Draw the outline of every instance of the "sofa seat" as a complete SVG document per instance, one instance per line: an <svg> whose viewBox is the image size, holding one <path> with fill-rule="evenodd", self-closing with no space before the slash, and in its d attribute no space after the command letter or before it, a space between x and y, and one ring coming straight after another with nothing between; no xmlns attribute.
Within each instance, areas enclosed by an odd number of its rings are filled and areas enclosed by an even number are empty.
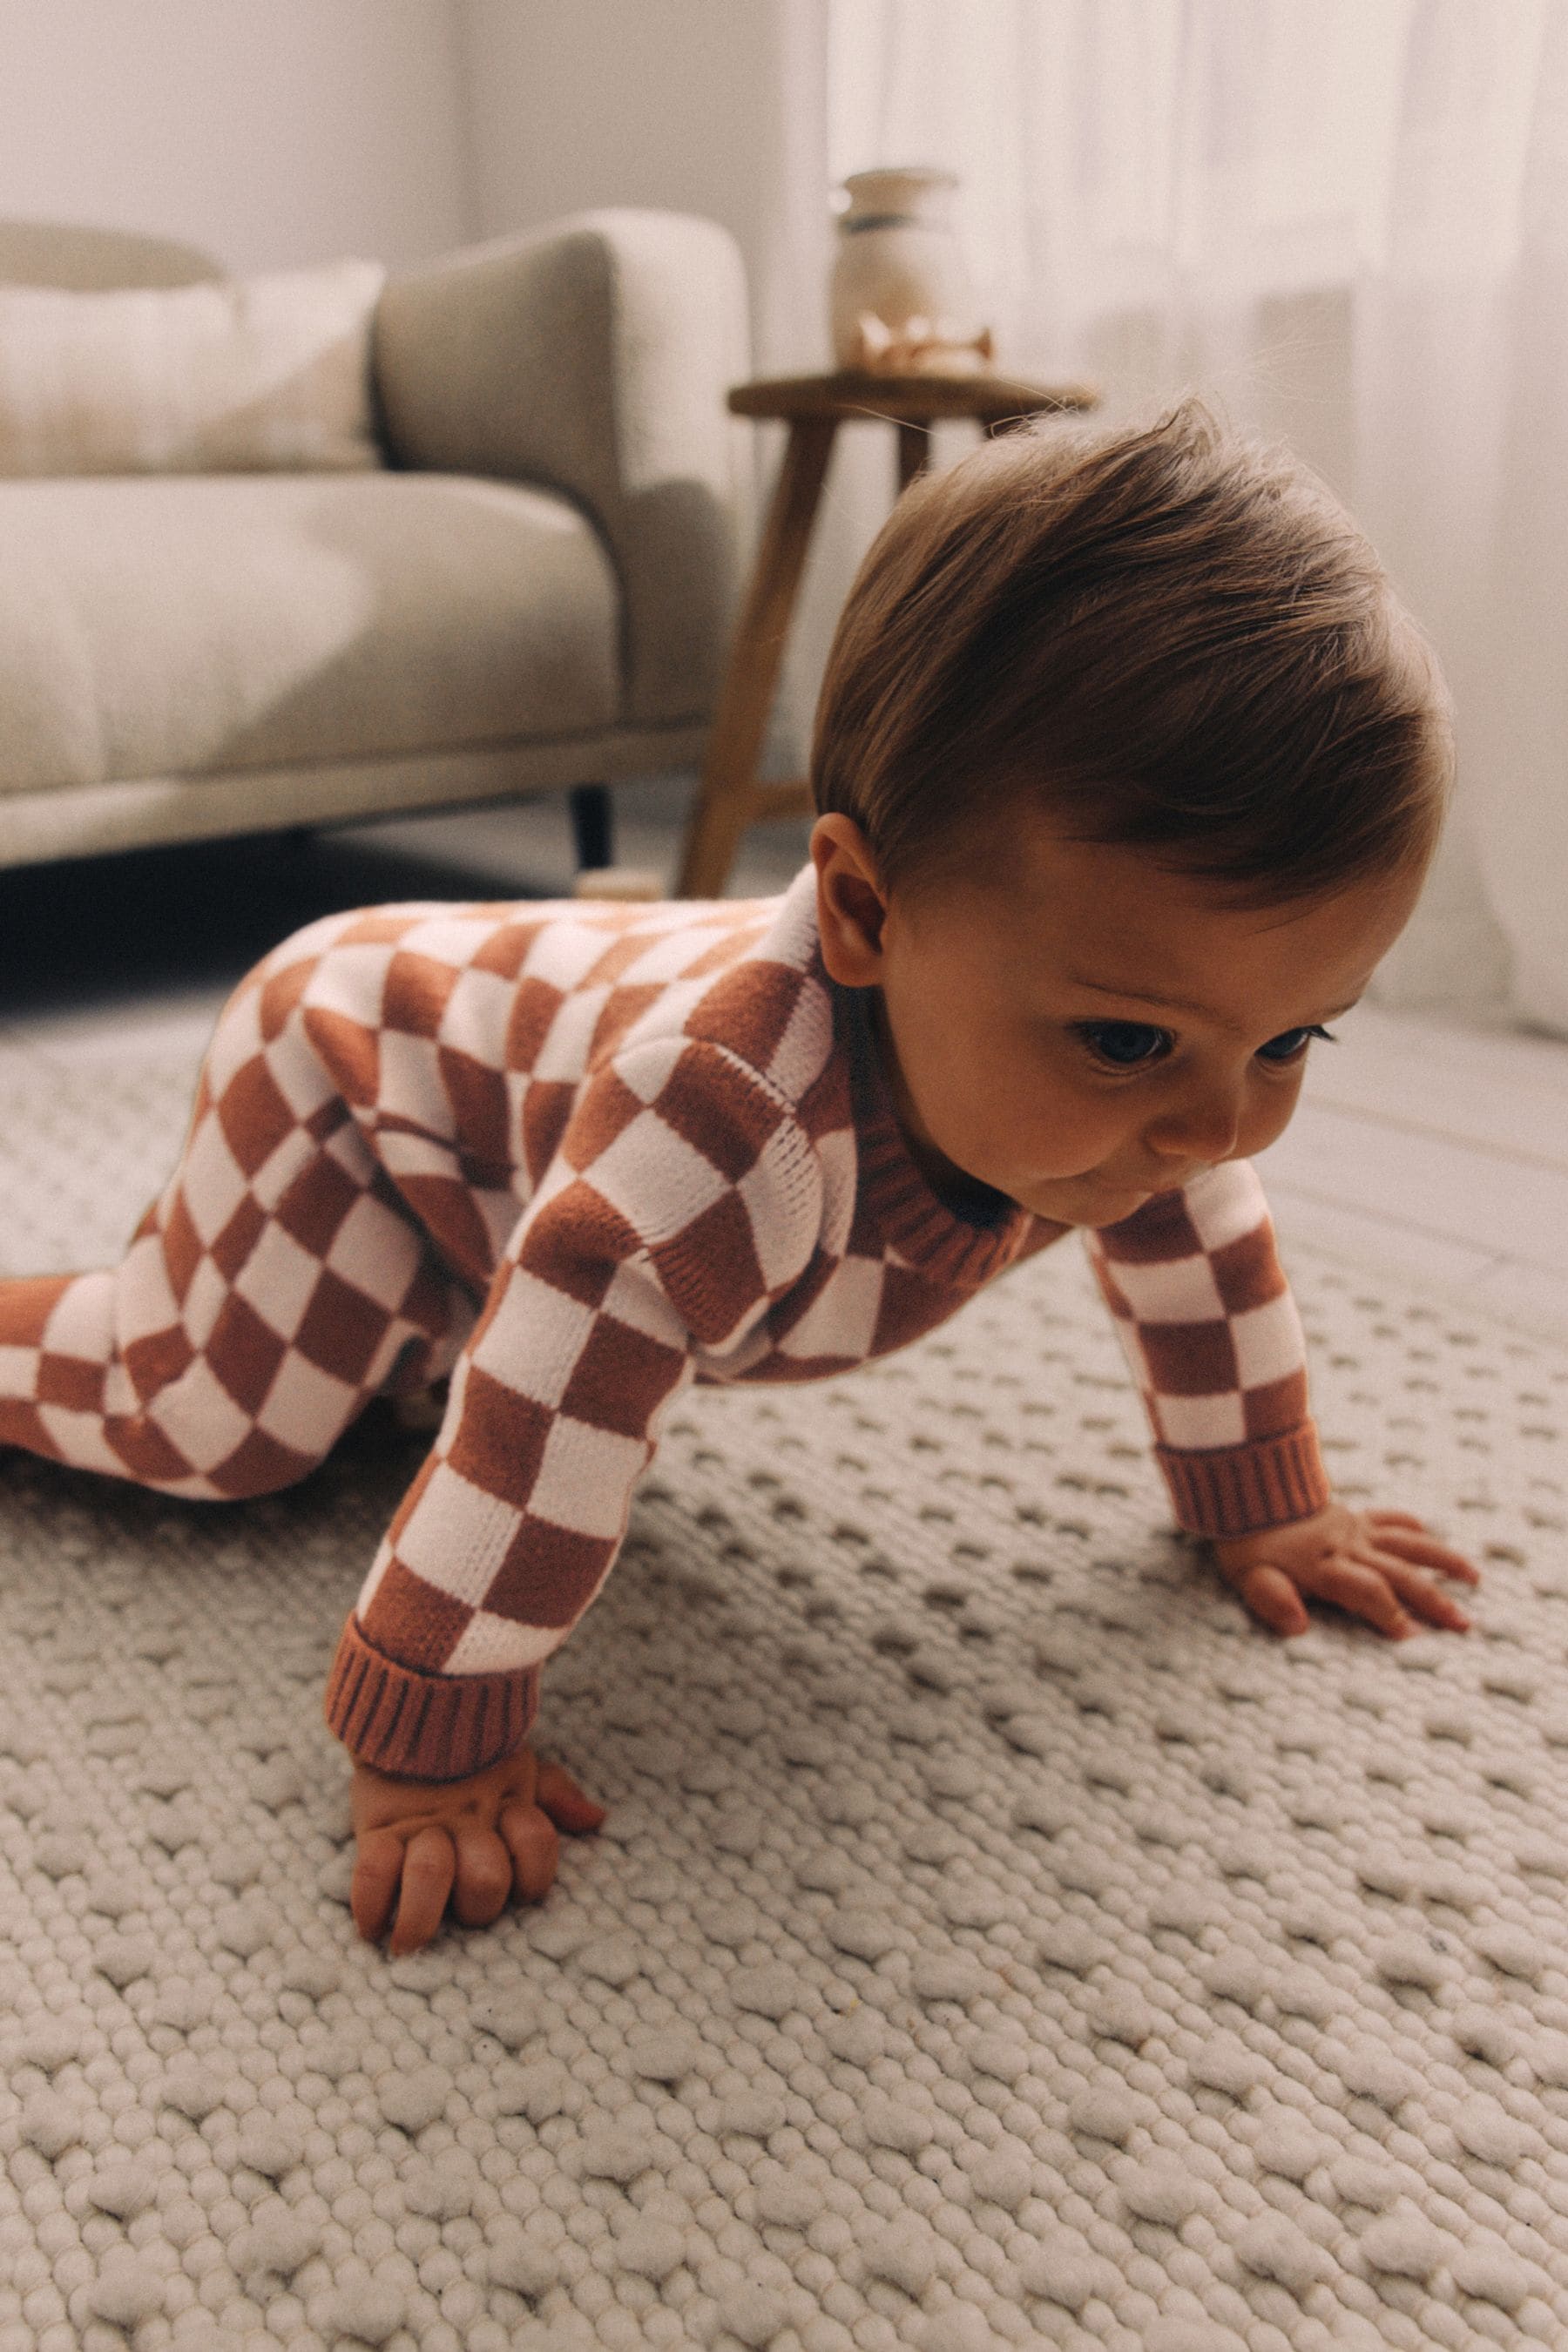
<svg viewBox="0 0 1568 2352"><path fill-rule="evenodd" d="M622 611L617 578L600 535L577 506L546 488L453 474L372 473L0 481L0 710L5 712L0 797L157 777L176 778L559 738L610 727L622 716Z"/></svg>

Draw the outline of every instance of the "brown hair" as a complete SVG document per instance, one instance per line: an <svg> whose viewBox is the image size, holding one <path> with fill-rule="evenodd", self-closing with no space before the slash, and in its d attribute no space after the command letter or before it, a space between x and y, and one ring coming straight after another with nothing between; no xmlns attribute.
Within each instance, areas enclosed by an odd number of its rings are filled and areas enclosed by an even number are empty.
<svg viewBox="0 0 1568 2352"><path fill-rule="evenodd" d="M912 484L864 559L837 627L818 701L810 772L817 811L847 813L863 828L887 885L922 883L1005 850L1005 819L1033 798L1079 840L1146 846L1169 866L1227 887L1244 906L1279 906L1397 868L1431 852L1453 774L1452 705L1432 646L1396 597L1375 551L1323 482L1288 451L1237 437L1191 395L1153 419L1100 430L1037 419L989 442L957 466Z"/></svg>

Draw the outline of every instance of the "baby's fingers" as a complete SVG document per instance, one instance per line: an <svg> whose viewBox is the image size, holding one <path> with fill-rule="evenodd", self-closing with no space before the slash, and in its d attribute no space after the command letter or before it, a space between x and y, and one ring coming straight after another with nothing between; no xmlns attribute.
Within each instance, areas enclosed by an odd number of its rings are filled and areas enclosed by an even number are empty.
<svg viewBox="0 0 1568 2352"><path fill-rule="evenodd" d="M589 1798L563 1768L552 1762L540 1763L534 1801L558 1827L575 1834L597 1829L606 1817L606 1809Z"/></svg>
<svg viewBox="0 0 1568 2352"><path fill-rule="evenodd" d="M394 1958L402 1956L428 1943L439 1929L455 1875L456 1863L451 1838L445 1830L431 1824L417 1831L407 1842L403 1860L401 1896L389 1948Z"/></svg>
<svg viewBox="0 0 1568 2352"><path fill-rule="evenodd" d="M1457 1602L1403 1559L1382 1553L1370 1563L1412 1614L1438 1628L1458 1631L1468 1630L1469 1621Z"/></svg>
<svg viewBox="0 0 1568 2352"><path fill-rule="evenodd" d="M1283 1570L1270 1564L1261 1564L1246 1570L1235 1581L1236 1589L1250 1613L1277 1634L1290 1637L1309 1631L1310 1619L1294 1582Z"/></svg>
<svg viewBox="0 0 1568 2352"><path fill-rule="evenodd" d="M1474 1584L1480 1582L1480 1572L1466 1557L1433 1538L1417 1521L1410 1520L1405 1514L1367 1513L1379 1549L1408 1561L1437 1570Z"/></svg>
<svg viewBox="0 0 1568 2352"><path fill-rule="evenodd" d="M385 1927L400 1881L404 1851L403 1840L389 1830L363 1832L359 1839L357 1858L351 1886L350 1907L357 1932L367 1941L375 1942Z"/></svg>
<svg viewBox="0 0 1568 2352"><path fill-rule="evenodd" d="M553 1885L559 1865L560 1841L552 1822L538 1806L511 1801L503 1808L499 1827L511 1855L513 1879L519 1896L526 1902L540 1902Z"/></svg>
<svg viewBox="0 0 1568 2352"><path fill-rule="evenodd" d="M455 1866L450 1840L441 1830L427 1826L407 1840L391 1828L363 1832L349 1900L357 1932L367 1941L378 1941L396 1902L396 1914L389 1950L398 1957L428 1942L438 1928L450 1888Z"/></svg>
<svg viewBox="0 0 1568 2352"><path fill-rule="evenodd" d="M454 1917L465 1927L490 1926L506 1907L513 1885L513 1859L506 1844L495 1829L463 1823L456 1829L457 1854L456 1882L450 1903Z"/></svg>
<svg viewBox="0 0 1568 2352"><path fill-rule="evenodd" d="M1378 1567L1344 1552L1327 1553L1295 1571L1295 1581L1302 1591L1361 1618L1391 1638L1404 1638L1415 1630L1385 1573Z"/></svg>
<svg viewBox="0 0 1568 2352"><path fill-rule="evenodd" d="M503 1807L499 1826L512 1856L514 1881L521 1898L531 1903L542 1900L553 1884L559 1868L560 1844L557 1827L576 1834L597 1828L605 1817L605 1809L588 1797L562 1766L552 1763L539 1764L533 1803L511 1801Z"/></svg>

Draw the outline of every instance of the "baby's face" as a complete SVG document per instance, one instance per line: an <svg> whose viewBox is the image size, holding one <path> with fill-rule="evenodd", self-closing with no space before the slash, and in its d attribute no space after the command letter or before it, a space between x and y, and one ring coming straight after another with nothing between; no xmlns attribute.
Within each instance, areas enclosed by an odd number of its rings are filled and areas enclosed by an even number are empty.
<svg viewBox="0 0 1568 2352"><path fill-rule="evenodd" d="M1038 820L1011 841L1005 867L910 898L879 893L862 835L847 818L826 817L813 831L825 960L835 979L877 989L876 1022L905 1134L931 1182L958 1206L984 1184L1047 1219L1075 1226L1108 1226L1220 1161L1259 1153L1289 1123L1315 1030L1352 1006L1412 912L1422 876L1358 883L1320 901L1239 913L1206 887L1162 871L1143 852L1067 842Z"/></svg>

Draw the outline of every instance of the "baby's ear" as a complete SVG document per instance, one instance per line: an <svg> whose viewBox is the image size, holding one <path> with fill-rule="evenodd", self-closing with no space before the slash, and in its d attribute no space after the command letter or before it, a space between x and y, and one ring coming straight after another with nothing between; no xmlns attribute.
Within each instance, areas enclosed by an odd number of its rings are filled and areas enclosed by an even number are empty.
<svg viewBox="0 0 1568 2352"><path fill-rule="evenodd" d="M813 829L810 848L817 877L818 927L825 965L832 979L847 987L876 984L881 978L881 938L887 912L887 895L879 880L876 860L860 827L850 817L835 812L818 818Z"/></svg>

